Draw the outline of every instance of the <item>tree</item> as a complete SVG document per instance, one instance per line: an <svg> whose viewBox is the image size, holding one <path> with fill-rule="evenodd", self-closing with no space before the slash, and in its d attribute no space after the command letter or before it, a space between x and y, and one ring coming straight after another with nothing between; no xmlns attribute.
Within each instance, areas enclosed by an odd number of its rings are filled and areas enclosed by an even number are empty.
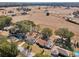
<svg viewBox="0 0 79 59"><path fill-rule="evenodd" d="M70 31L66 28L60 28L54 32L56 33L54 34L58 35L63 38L70 38L74 36L74 33Z"/></svg>
<svg viewBox="0 0 79 59"><path fill-rule="evenodd" d="M79 48L79 42L77 42L76 45L77 48Z"/></svg>
<svg viewBox="0 0 79 59"><path fill-rule="evenodd" d="M3 57L13 57L17 56L18 52L19 52L16 45L13 43L9 43L7 40L7 38L1 37L0 40L0 56Z"/></svg>
<svg viewBox="0 0 79 59"><path fill-rule="evenodd" d="M66 28L59 28L59 29L55 31L55 34L60 36L62 38L60 39L59 39L55 42L60 44L58 45L61 46L66 49L71 50L73 50L71 46L71 37L75 36L74 35L74 33L70 31Z"/></svg>
<svg viewBox="0 0 79 59"><path fill-rule="evenodd" d="M32 31L32 29L35 25L34 22L27 20L23 20L25 21L18 22L16 23L16 27L20 29L18 30L23 33L26 33Z"/></svg>
<svg viewBox="0 0 79 59"><path fill-rule="evenodd" d="M38 7L39 10L42 8Z"/></svg>
<svg viewBox="0 0 79 59"><path fill-rule="evenodd" d="M42 34L42 38L46 39L50 37L52 34L52 30L49 28L43 28L41 32Z"/></svg>
<svg viewBox="0 0 79 59"><path fill-rule="evenodd" d="M36 32L39 32L41 30L40 25L36 25L35 28Z"/></svg>
<svg viewBox="0 0 79 59"><path fill-rule="evenodd" d="M6 26L9 26L11 23L12 18L7 16L0 16L0 29L2 29Z"/></svg>
<svg viewBox="0 0 79 59"><path fill-rule="evenodd" d="M46 16L49 16L51 14L48 12L47 11Z"/></svg>

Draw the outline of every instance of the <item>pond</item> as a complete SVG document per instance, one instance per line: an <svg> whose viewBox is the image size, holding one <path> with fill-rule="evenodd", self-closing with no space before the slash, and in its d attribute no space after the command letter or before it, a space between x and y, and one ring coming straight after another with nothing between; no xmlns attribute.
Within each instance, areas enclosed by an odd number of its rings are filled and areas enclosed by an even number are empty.
<svg viewBox="0 0 79 59"><path fill-rule="evenodd" d="M76 57L79 57L79 51L75 51L74 53Z"/></svg>

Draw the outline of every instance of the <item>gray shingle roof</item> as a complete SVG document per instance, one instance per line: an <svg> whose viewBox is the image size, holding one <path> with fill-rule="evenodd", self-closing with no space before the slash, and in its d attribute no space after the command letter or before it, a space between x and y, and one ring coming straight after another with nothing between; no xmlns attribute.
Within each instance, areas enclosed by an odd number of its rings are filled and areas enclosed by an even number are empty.
<svg viewBox="0 0 79 59"><path fill-rule="evenodd" d="M26 42L29 44L34 44L36 41L36 39L32 37L28 36L27 35Z"/></svg>

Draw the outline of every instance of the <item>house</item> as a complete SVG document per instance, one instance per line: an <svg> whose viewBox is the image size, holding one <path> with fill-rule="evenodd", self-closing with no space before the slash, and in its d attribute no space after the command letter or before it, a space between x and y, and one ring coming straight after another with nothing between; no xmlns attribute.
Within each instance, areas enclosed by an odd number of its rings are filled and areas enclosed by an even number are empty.
<svg viewBox="0 0 79 59"><path fill-rule="evenodd" d="M75 15L71 14L69 15L63 18L67 20L69 19L73 19L75 17L73 16Z"/></svg>
<svg viewBox="0 0 79 59"><path fill-rule="evenodd" d="M44 40L40 39L39 38L36 42L36 44L43 48L45 45L46 44L48 43Z"/></svg>
<svg viewBox="0 0 79 59"><path fill-rule="evenodd" d="M20 11L21 16L22 15L26 15L28 13L24 11Z"/></svg>
<svg viewBox="0 0 79 59"><path fill-rule="evenodd" d="M27 38L25 40L27 43L33 45L35 42L36 44L36 39L30 36L27 36Z"/></svg>
<svg viewBox="0 0 79 59"><path fill-rule="evenodd" d="M51 49L54 44L53 43L50 39L49 41L48 39L47 44L45 44L45 47L49 49Z"/></svg>
<svg viewBox="0 0 79 59"><path fill-rule="evenodd" d="M33 56L32 52L27 49L24 48L20 46L17 47L21 54L22 54L26 57L32 57Z"/></svg>
<svg viewBox="0 0 79 59"><path fill-rule="evenodd" d="M59 52L56 46L52 48L51 51L51 55L54 57L58 57Z"/></svg>
<svg viewBox="0 0 79 59"><path fill-rule="evenodd" d="M0 8L0 10L6 10L4 8Z"/></svg>
<svg viewBox="0 0 79 59"><path fill-rule="evenodd" d="M16 16L16 13L8 13L7 16Z"/></svg>
<svg viewBox="0 0 79 59"><path fill-rule="evenodd" d="M79 19L75 17L74 18L70 18L66 19L66 20L75 24L78 24L79 26Z"/></svg>
<svg viewBox="0 0 79 59"><path fill-rule="evenodd" d="M15 9L18 11L22 11L20 10L27 11L31 11L31 8L27 8L22 6L23 7L19 7Z"/></svg>
<svg viewBox="0 0 79 59"><path fill-rule="evenodd" d="M38 39L36 42L36 44L43 48L50 49L52 48L53 44L51 40L49 40L47 41L42 39Z"/></svg>
<svg viewBox="0 0 79 59"><path fill-rule="evenodd" d="M9 30L15 27L13 26L6 26L8 27L4 27L4 30L8 31Z"/></svg>
<svg viewBox="0 0 79 59"><path fill-rule="evenodd" d="M20 40L13 36L8 36L9 39L7 41L11 43L12 42L18 42Z"/></svg>
<svg viewBox="0 0 79 59"><path fill-rule="evenodd" d="M0 36L8 36L9 34L9 32L8 31L4 31L0 30Z"/></svg>
<svg viewBox="0 0 79 59"><path fill-rule="evenodd" d="M72 56L72 52L68 50L61 48L59 46L56 46L52 47L51 51L51 55L54 56L58 56L63 57Z"/></svg>
<svg viewBox="0 0 79 59"><path fill-rule="evenodd" d="M11 37L15 37L20 40L27 38L26 37L24 33L15 33L8 35Z"/></svg>

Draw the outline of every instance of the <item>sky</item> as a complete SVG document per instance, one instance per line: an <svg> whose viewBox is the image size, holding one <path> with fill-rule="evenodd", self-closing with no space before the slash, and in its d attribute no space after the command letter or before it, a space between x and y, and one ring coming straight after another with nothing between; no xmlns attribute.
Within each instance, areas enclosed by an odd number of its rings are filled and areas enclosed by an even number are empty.
<svg viewBox="0 0 79 59"><path fill-rule="evenodd" d="M79 0L0 0L0 2L79 2Z"/></svg>

